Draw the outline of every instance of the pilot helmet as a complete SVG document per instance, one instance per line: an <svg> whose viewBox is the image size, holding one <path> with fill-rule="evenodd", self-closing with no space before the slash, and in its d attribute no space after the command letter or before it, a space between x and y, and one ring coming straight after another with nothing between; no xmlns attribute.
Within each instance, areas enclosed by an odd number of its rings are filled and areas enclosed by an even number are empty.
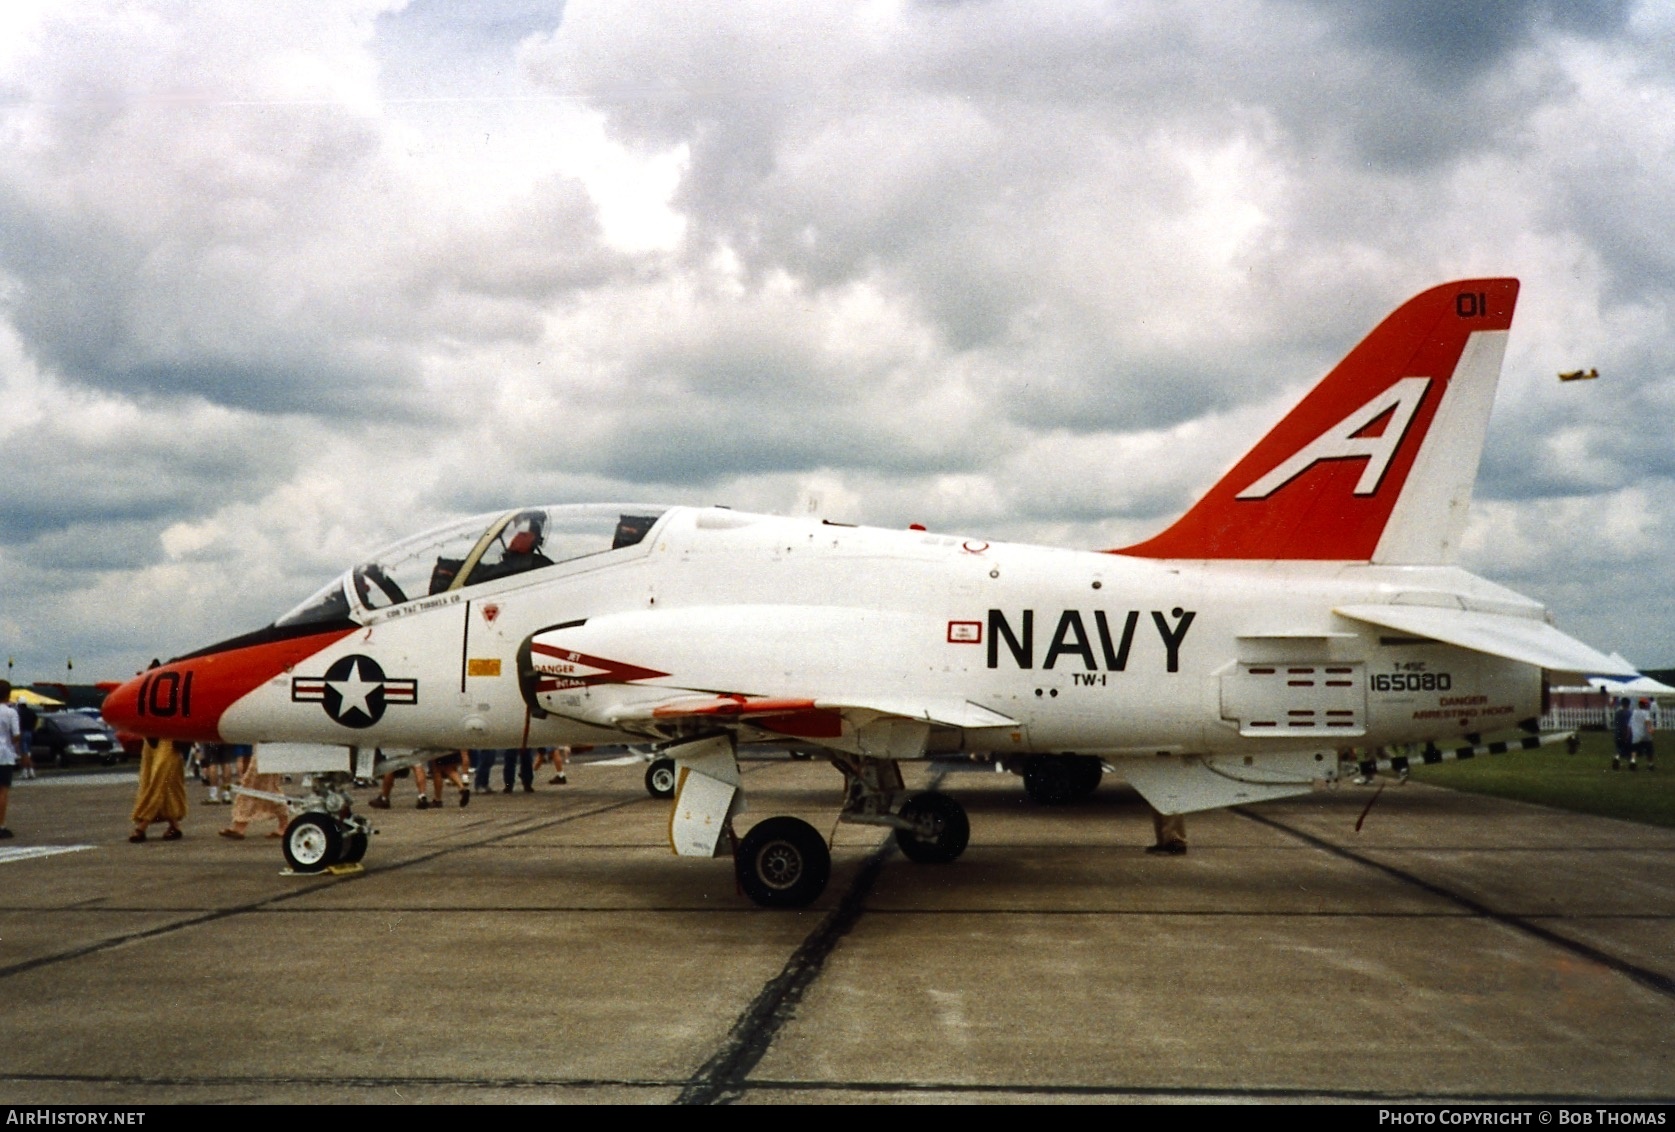
<svg viewBox="0 0 1675 1132"><path fill-rule="evenodd" d="M528 511L517 514L508 522L504 538L508 553L521 555L535 553L540 547L543 536L543 517L540 512Z"/></svg>

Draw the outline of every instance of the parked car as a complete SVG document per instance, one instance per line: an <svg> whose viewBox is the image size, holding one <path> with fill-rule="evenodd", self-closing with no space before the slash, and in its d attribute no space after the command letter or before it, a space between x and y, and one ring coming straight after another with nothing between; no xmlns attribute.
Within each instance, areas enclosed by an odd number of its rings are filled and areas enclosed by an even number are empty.
<svg viewBox="0 0 1675 1132"><path fill-rule="evenodd" d="M37 764L43 766L61 766L75 759L97 758L102 765L113 765L124 757L124 751L115 731L98 718L74 710L39 715L31 744L31 754Z"/></svg>

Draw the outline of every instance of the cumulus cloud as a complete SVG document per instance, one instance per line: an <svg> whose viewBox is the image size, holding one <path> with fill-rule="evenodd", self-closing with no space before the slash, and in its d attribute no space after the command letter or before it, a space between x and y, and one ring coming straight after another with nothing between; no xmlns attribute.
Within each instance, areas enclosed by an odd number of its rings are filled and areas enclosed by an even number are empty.
<svg viewBox="0 0 1675 1132"><path fill-rule="evenodd" d="M1476 274L1518 274L1524 291L1468 535L1469 566L1575 613L1590 641L1663 664L1675 610L1653 598L1616 617L1621 592L1649 592L1670 550L1671 303L1675 280L1675 87L1657 6L1616 2L1369 6L1324 0L1244 0L1229 4L675 4L310 0L256 7L137 2L19 4L0 17L0 316L0 630L12 655L48 667L69 650L113 674L271 619L360 554L427 523L523 502L629 498L713 503L1093 547L1124 545L1160 530L1388 310L1429 284ZM1557 371L1592 366L1598 383L1560 385Z"/></svg>

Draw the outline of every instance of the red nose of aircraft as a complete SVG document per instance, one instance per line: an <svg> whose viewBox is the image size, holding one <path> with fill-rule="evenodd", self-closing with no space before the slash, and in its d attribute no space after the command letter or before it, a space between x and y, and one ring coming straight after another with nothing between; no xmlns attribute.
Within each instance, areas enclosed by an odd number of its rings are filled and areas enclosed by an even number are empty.
<svg viewBox="0 0 1675 1132"><path fill-rule="evenodd" d="M222 730L227 709L301 661L349 634L354 628L335 627L297 634L270 628L214 646L148 670L110 692L101 709L105 720L119 730L150 737L202 742L259 741L259 735L229 735Z"/></svg>

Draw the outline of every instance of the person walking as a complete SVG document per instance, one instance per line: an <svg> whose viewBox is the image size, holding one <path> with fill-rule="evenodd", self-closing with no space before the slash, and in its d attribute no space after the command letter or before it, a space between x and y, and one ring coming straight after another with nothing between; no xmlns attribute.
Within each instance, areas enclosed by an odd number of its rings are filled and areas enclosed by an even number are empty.
<svg viewBox="0 0 1675 1132"><path fill-rule="evenodd" d="M568 760L572 752L569 746L561 746L542 748L538 753L534 764L537 770L544 762L550 764L554 772L549 784L558 785L567 783L566 769Z"/></svg>
<svg viewBox="0 0 1675 1132"><path fill-rule="evenodd" d="M417 787L416 809L430 809L430 804L427 794L429 779L427 762L412 765L412 777ZM399 772L388 772L381 775L380 793L369 802L372 808L389 809L394 786L399 776Z"/></svg>
<svg viewBox="0 0 1675 1132"><path fill-rule="evenodd" d="M183 757L172 739L147 737L142 747L138 790L132 814L134 829L128 840L134 843L146 842L148 826L160 821L166 822L168 827L162 836L165 841L179 840L183 835L180 824L186 814L187 803Z"/></svg>
<svg viewBox="0 0 1675 1132"><path fill-rule="evenodd" d="M1636 757L1643 757L1649 772L1655 771L1654 726L1649 698L1640 698L1629 716L1629 770L1636 770Z"/></svg>
<svg viewBox="0 0 1675 1132"><path fill-rule="evenodd" d="M443 790L445 783L451 782L459 791L459 806L463 808L469 804L471 792L465 776L469 774L468 755L464 750L457 750L434 760L430 763L430 772L434 793L432 806L439 809L443 804Z"/></svg>
<svg viewBox="0 0 1675 1132"><path fill-rule="evenodd" d="M1619 771L1623 761L1628 760L1632 770L1633 764L1630 720L1632 715L1631 701L1627 696L1616 699L1611 719L1611 727L1614 746L1614 755L1611 766L1611 771Z"/></svg>
<svg viewBox="0 0 1675 1132"><path fill-rule="evenodd" d="M266 835L270 838L282 837L290 819L289 809L285 804L243 792L253 790L271 794L283 794L282 776L278 774L263 774L258 769L258 758L253 755L247 759L239 783L241 789L233 799L230 824L218 832L221 837L236 840L244 839L249 823L263 817L272 817L276 822L276 828Z"/></svg>
<svg viewBox="0 0 1675 1132"><path fill-rule="evenodd" d="M232 746L225 744L207 743L199 745L200 764L207 776L209 791L206 804L232 804L234 800L232 789L234 756Z"/></svg>

